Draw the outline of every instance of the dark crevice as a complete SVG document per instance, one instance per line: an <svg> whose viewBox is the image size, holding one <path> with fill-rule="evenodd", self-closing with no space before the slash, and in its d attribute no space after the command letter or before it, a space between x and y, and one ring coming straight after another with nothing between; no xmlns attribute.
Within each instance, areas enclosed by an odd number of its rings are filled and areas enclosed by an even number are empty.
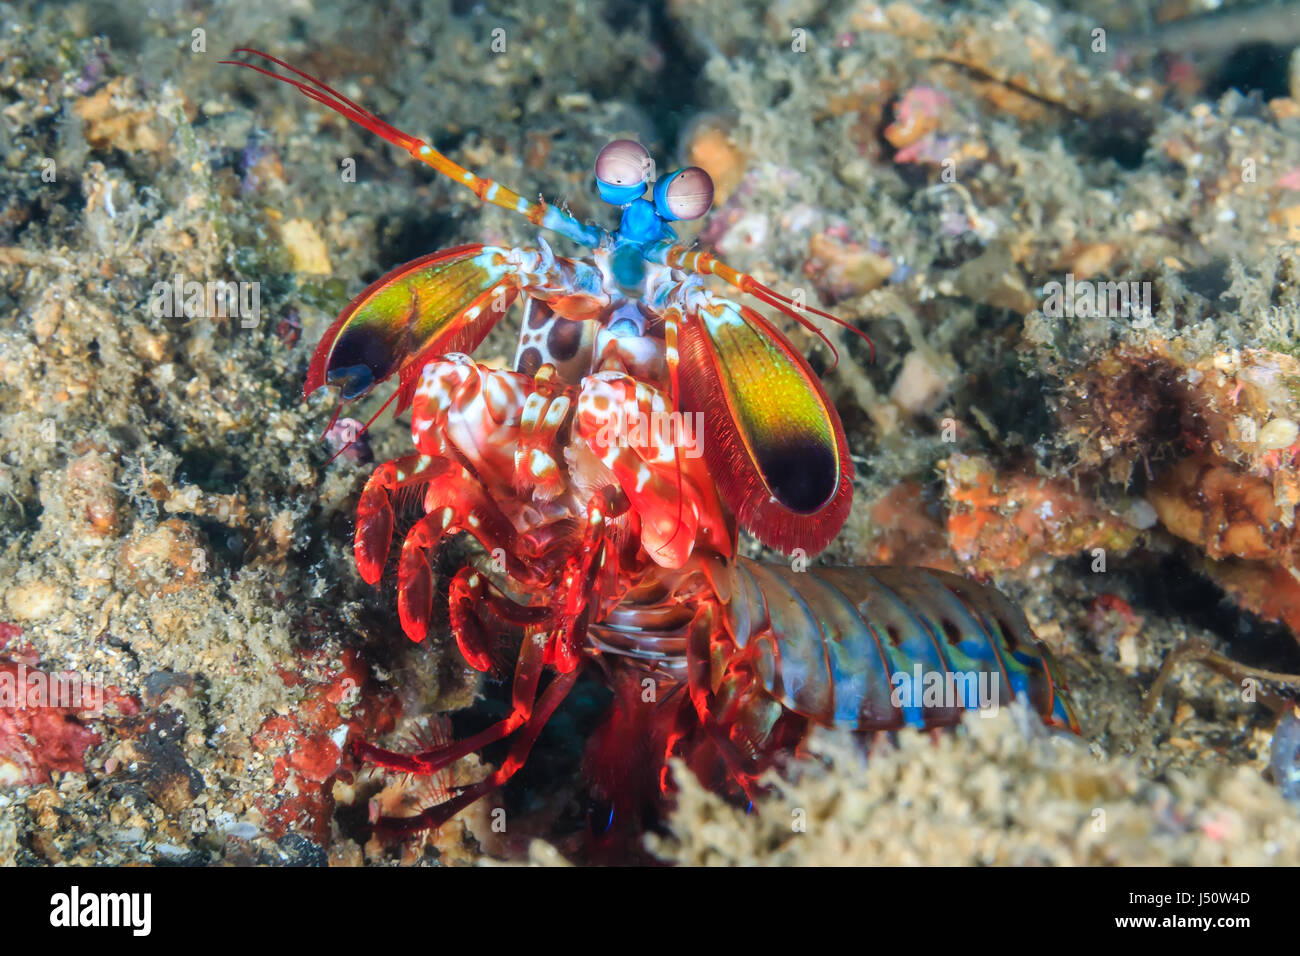
<svg viewBox="0 0 1300 956"><path fill-rule="evenodd" d="M664 4L659 2L647 5L650 37L664 53L663 65L647 88L628 91L628 96L649 118L660 142L670 151L674 149L686 124L707 103L707 84L703 79L705 58L682 32L681 26L670 18Z"/></svg>
<svg viewBox="0 0 1300 956"><path fill-rule="evenodd" d="M1077 121L1065 137L1067 143L1083 155L1098 159L1111 159L1124 170L1138 169L1144 158L1155 127L1152 117L1139 111L1126 109L1116 109L1094 119Z"/></svg>
<svg viewBox="0 0 1300 956"><path fill-rule="evenodd" d="M176 475L176 484L194 484L206 493L233 494L241 489L248 473L248 466L230 452L241 443L236 433L230 435L231 446L221 451L205 447L186 447L181 450Z"/></svg>
<svg viewBox="0 0 1300 956"><path fill-rule="evenodd" d="M382 215L376 220L377 260L382 274L397 266L451 244L455 237L458 224L454 218L420 207L412 207L396 212ZM363 276L366 282L374 281L379 275Z"/></svg>
<svg viewBox="0 0 1300 956"><path fill-rule="evenodd" d="M1124 566L1113 566L1107 570L1105 590L1125 596L1138 614L1148 619L1182 624L1190 631L1210 632L1229 645L1227 652L1232 659L1247 666L1288 673L1300 673L1300 643L1286 626L1265 620L1241 608L1215 582L1188 563L1185 554L1171 554L1158 557L1147 553L1139 553L1126 560ZM1075 562L1079 573L1088 574L1090 558L1084 557Z"/></svg>
<svg viewBox="0 0 1300 956"><path fill-rule="evenodd" d="M1048 400L1044 381L1021 370L1015 355L1008 350L987 356L977 367L983 370L981 374L963 379L954 391L953 404L962 420L973 423L976 419L971 407L978 408L989 420L1007 448L1031 448L1055 433L1056 419Z"/></svg>
<svg viewBox="0 0 1300 956"><path fill-rule="evenodd" d="M1179 276L1180 281L1190 291L1210 302L1214 302L1220 299L1230 286L1231 278L1228 263L1222 259L1217 259L1203 265L1190 267Z"/></svg>
<svg viewBox="0 0 1300 956"><path fill-rule="evenodd" d="M1258 92L1265 101L1289 95L1289 66L1290 48L1263 42L1256 42L1240 45L1228 55L1210 82L1206 92L1215 99L1232 88L1245 96Z"/></svg>
<svg viewBox="0 0 1300 956"><path fill-rule="evenodd" d="M586 743L612 705L613 693L600 681L587 676L579 682L545 726L528 759L500 792L507 820L520 819L531 813L545 810L557 793L572 792L575 799L563 811L561 818L544 826L553 834L575 833L586 825L589 797L585 790L573 791L575 781L585 781L582 770ZM512 709L512 681L504 680L484 682L481 698L474 707L451 714L453 739L462 739L477 733L508 716ZM508 739L487 746L479 753L486 762L501 766L513 742Z"/></svg>
<svg viewBox="0 0 1300 956"><path fill-rule="evenodd" d="M1300 673L1300 644L1285 625L1266 621L1251 612L1243 610L1216 584L1177 556L1168 556L1163 560L1155 574L1143 575L1138 586L1145 600L1156 614L1167 619L1182 619L1191 626L1212 632L1230 645L1233 659L1250 666L1290 673Z"/></svg>

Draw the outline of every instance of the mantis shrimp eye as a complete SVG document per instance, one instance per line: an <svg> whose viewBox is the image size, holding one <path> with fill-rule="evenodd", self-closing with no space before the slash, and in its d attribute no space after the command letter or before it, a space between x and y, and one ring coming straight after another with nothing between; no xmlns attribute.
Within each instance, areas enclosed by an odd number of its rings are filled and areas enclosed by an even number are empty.
<svg viewBox="0 0 1300 956"><path fill-rule="evenodd" d="M659 215L668 220L692 220L703 216L709 209L713 200L714 188L710 175L699 167L688 167L677 171L657 183L654 190L654 202Z"/></svg>
<svg viewBox="0 0 1300 956"><path fill-rule="evenodd" d="M595 172L598 187L602 200L615 205L625 205L639 198L644 191L646 183L654 178L654 161L644 147L632 140L620 139L611 142L602 148L596 159Z"/></svg>

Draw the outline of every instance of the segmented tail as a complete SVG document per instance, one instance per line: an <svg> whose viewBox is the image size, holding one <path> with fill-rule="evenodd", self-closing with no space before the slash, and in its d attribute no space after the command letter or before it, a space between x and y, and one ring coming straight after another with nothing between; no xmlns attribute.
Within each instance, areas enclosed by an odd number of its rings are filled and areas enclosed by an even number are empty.
<svg viewBox="0 0 1300 956"><path fill-rule="evenodd" d="M996 708L1024 696L1048 724L1078 732L1080 728L1054 659L1033 633L1023 613L996 589L944 571L907 567L814 567L798 573L785 566L740 559L737 564L737 590L727 609L727 628L736 644L753 662L768 692L785 706L819 723L845 726L861 731L890 730L904 726L929 727L956 724L964 710Z"/></svg>

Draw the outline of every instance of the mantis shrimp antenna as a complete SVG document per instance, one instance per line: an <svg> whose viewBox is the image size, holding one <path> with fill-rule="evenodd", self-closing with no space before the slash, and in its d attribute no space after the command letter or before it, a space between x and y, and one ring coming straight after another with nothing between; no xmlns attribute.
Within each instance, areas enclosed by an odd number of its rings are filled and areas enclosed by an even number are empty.
<svg viewBox="0 0 1300 956"><path fill-rule="evenodd" d="M480 177L448 158L425 141L396 128L314 76L296 68L281 59L254 48L240 47L232 52L257 57L292 74L287 76L259 64L238 60L224 60L220 63L252 70L293 87L311 99L408 152L415 159L471 190L480 200L521 215L538 227L549 229L591 249L611 238L608 230L578 220L568 212L541 201L534 203L494 180ZM826 343L837 365L840 354L828 337L804 314L809 312L843 327L867 342L874 362L874 345L867 335L848 322L822 310L795 301L706 253L668 240L640 244L643 259L696 274L714 276L788 316Z"/></svg>
<svg viewBox="0 0 1300 956"><path fill-rule="evenodd" d="M456 163L426 142L391 125L317 78L265 52L251 48L240 47L231 52L258 57L287 71L300 79L284 75L261 65L240 60L221 60L222 64L250 69L295 88L306 96L404 150L417 160L472 191L480 200L521 215L537 226L552 230L578 243L593 248L599 245L607 233L599 227L581 222L567 212L544 202L532 202L493 180L480 177Z"/></svg>

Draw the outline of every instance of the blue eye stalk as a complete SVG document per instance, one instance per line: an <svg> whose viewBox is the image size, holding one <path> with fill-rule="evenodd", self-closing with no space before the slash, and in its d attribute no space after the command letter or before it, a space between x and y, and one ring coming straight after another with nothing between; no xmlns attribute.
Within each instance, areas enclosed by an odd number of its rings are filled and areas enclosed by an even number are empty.
<svg viewBox="0 0 1300 956"><path fill-rule="evenodd" d="M668 223L680 220L692 220L702 217L712 205L714 189L711 177L700 167L689 167L673 172L656 182L654 161L644 147L632 140L620 139L608 143L598 154L595 166L597 188L603 201L624 209L617 235L618 240L641 246L655 241L675 239L677 235ZM645 198L646 187L653 184L653 199Z"/></svg>

